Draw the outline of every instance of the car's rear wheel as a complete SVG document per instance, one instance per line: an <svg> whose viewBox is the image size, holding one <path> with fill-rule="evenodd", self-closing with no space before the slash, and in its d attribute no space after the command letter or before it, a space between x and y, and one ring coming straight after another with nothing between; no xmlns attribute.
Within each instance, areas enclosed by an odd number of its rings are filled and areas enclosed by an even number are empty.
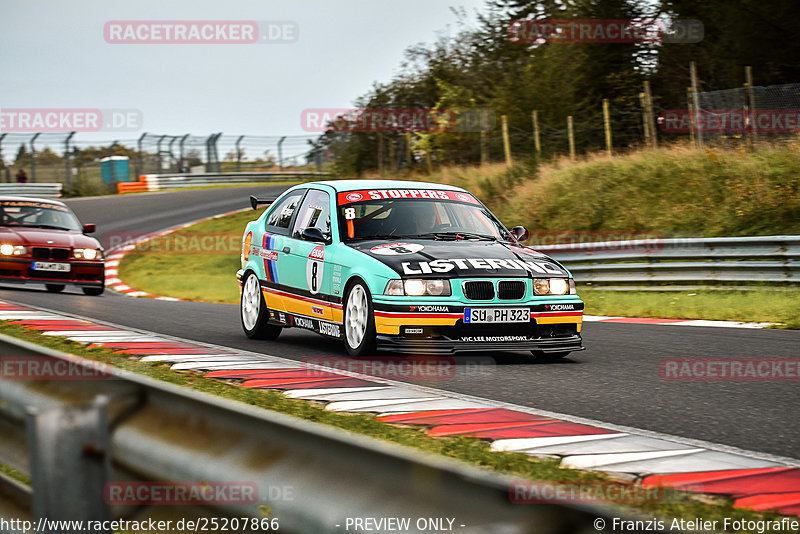
<svg viewBox="0 0 800 534"><path fill-rule="evenodd" d="M92 296L98 296L104 293L104 286L99 286L101 287L83 287L82 290L85 295Z"/></svg>
<svg viewBox="0 0 800 534"><path fill-rule="evenodd" d="M61 292L65 289L65 285L61 284L45 284L46 289L48 292L55 293Z"/></svg>
<svg viewBox="0 0 800 534"><path fill-rule="evenodd" d="M356 281L350 287L345 298L344 317L344 326L345 348L350 356L361 356L373 352L376 345L376 334L373 310L369 291L361 281Z"/></svg>
<svg viewBox="0 0 800 534"><path fill-rule="evenodd" d="M247 275L243 284L240 310L243 329L248 338L255 339L265 339L272 340L278 337L282 329L280 326L268 324L269 314L263 295L258 278L253 272L249 272Z"/></svg>
<svg viewBox="0 0 800 534"><path fill-rule="evenodd" d="M539 350L533 350L531 352L537 361L557 360L564 358L570 354L570 351L556 352L546 352Z"/></svg>

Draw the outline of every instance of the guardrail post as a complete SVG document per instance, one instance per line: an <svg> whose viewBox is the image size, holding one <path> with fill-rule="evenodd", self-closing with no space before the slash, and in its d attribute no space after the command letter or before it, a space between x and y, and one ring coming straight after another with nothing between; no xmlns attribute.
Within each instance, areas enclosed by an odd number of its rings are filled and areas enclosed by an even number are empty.
<svg viewBox="0 0 800 534"><path fill-rule="evenodd" d="M27 424L33 492L33 512L37 521L105 521L111 519L110 506L104 501L105 484L110 481L111 470L109 457L110 437L108 418L108 397L100 394L90 406L56 406L44 408L28 409ZM59 534L79 530L72 528L55 528L52 524L37 531Z"/></svg>

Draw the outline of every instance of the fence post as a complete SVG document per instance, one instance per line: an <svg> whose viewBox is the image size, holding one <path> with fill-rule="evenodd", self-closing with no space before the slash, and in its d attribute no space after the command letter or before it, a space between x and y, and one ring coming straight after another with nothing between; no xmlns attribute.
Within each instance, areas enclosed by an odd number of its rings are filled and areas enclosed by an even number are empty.
<svg viewBox="0 0 800 534"><path fill-rule="evenodd" d="M30 140L31 154L31 182L34 183L36 182L35 160L36 158L34 141L39 137L40 133L37 132Z"/></svg>
<svg viewBox="0 0 800 534"><path fill-rule="evenodd" d="M508 130L507 115L501 115L502 127L502 136L503 140L506 165L510 167L512 164L509 135Z"/></svg>
<svg viewBox="0 0 800 534"><path fill-rule="evenodd" d="M111 183L114 184L117 182L116 171L116 167L113 159L110 159L109 162L110 166L111 178ZM117 144L118 140L114 140L109 147L109 153L108 157L113 158L114 154L114 146Z"/></svg>
<svg viewBox="0 0 800 534"><path fill-rule="evenodd" d="M184 159L185 155L184 148L185 142L189 136L189 134L185 134L185 135L181 137L181 140L179 144L179 172L183 173L185 168L185 164Z"/></svg>
<svg viewBox="0 0 800 534"><path fill-rule="evenodd" d="M645 142L645 146L650 146L651 142L650 135L650 126L649 122L647 118L646 107L646 97L644 92L640 92L639 95L640 105L642 109L642 122L644 134Z"/></svg>
<svg viewBox="0 0 800 534"><path fill-rule="evenodd" d="M687 108L689 112L690 134L690 141L692 144L696 144L695 133L695 124L694 107L692 99L693 94L691 86L686 88L687 96Z"/></svg>
<svg viewBox="0 0 800 534"><path fill-rule="evenodd" d="M657 139L657 134L655 126L655 122L653 108L652 99L649 81L647 79L644 83L644 87L646 110L652 148L657 148L658 144Z"/></svg>
<svg viewBox="0 0 800 534"><path fill-rule="evenodd" d="M541 157L541 151L540 134L538 120L538 110L532 110L532 121L534 137L534 141L535 149L537 157Z"/></svg>
<svg viewBox="0 0 800 534"><path fill-rule="evenodd" d="M567 117L568 136L570 157L571 161L575 161L576 157L574 135L573 118L571 115Z"/></svg>
<svg viewBox="0 0 800 534"><path fill-rule="evenodd" d="M396 154L395 145L395 138L390 136L389 143L389 155L390 171L395 171L397 168Z"/></svg>
<svg viewBox="0 0 800 534"><path fill-rule="evenodd" d="M1 134L0 135L0 172L3 176L0 180L6 181L5 178L5 165L2 154L2 142L5 137L6 137L7 133L3 133Z"/></svg>
<svg viewBox="0 0 800 534"><path fill-rule="evenodd" d="M702 148L703 142L702 128L698 121L701 109L699 103L699 96L697 86L697 78L696 65L695 61L690 61L690 73L692 93L692 102L694 110L693 114L694 118L697 148Z"/></svg>
<svg viewBox="0 0 800 534"><path fill-rule="evenodd" d="M284 136L279 139L277 146L278 154L279 171L283 171L284 169L283 162L282 149L282 145L286 138L286 136Z"/></svg>
<svg viewBox="0 0 800 534"><path fill-rule="evenodd" d="M612 133L610 123L610 119L609 100L604 98L602 104L605 138L605 142L607 154L611 157L613 155L612 140Z"/></svg>
<svg viewBox="0 0 800 534"><path fill-rule="evenodd" d="M240 135L237 139L235 145L236 154L237 172L241 172L241 157L240 144L244 137L244 135Z"/></svg>
<svg viewBox="0 0 800 534"><path fill-rule="evenodd" d="M405 132L406 152L406 163L409 170L413 167L412 153L411 146L411 132L407 131Z"/></svg>
<svg viewBox="0 0 800 534"><path fill-rule="evenodd" d="M746 81L745 85L746 91L746 105L749 112L746 119L751 123L752 127L751 131L747 132L751 135L751 143L756 144L758 140L757 126L755 113L757 108L755 100L752 75L752 66L745 66L745 75Z"/></svg>
<svg viewBox="0 0 800 534"><path fill-rule="evenodd" d="M163 135L158 138L157 144L157 166L156 173L161 173L163 165L162 164L162 158L161 145L166 136L167 135Z"/></svg>
<svg viewBox="0 0 800 534"><path fill-rule="evenodd" d="M488 119L488 111L484 109L485 110L481 110L481 118L480 141L480 157L481 165L485 165L489 163L489 142Z"/></svg>
<svg viewBox="0 0 800 534"><path fill-rule="evenodd" d="M65 140L64 154L65 166L65 182L68 189L72 188L71 156L70 145L71 138L77 133L73 131L74 132L70 132Z"/></svg>
<svg viewBox="0 0 800 534"><path fill-rule="evenodd" d="M138 170L137 175L142 174L146 174L143 163L143 152L142 145L144 138L148 135L145 131L137 140L137 152Z"/></svg>
<svg viewBox="0 0 800 534"><path fill-rule="evenodd" d="M378 172L381 177L384 173L383 157L384 155L384 141L382 132L378 132L378 155L377 153Z"/></svg>

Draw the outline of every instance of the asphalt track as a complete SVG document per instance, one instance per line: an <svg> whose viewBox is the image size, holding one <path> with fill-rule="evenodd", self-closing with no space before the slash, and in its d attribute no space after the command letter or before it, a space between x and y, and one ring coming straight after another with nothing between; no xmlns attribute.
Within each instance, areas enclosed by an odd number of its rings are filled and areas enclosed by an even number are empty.
<svg viewBox="0 0 800 534"><path fill-rule="evenodd" d="M798 381L747 381L743 382L667 381L661 378L661 362L663 358L744 357L780 358L800 356L800 331L598 323L584 323L585 350L557 363L533 364L525 354L487 354L455 358L457 371L440 380L410 377L407 381L431 387L555 412L783 456L800 459L800 439ZM0 299L52 309L189 339L271 354L296 360L327 357L346 360L340 344L307 331L286 330L276 342L247 340L241 330L237 306L131 298L108 292L101 297L87 297L68 288L64 294L52 295L34 285L23 288L0 287ZM67 201L83 221L98 223L98 238L116 232L146 233L204 217L246 207L248 194L268 196L282 190L283 186L201 190L78 199ZM353 370L368 371L373 360L361 359Z"/></svg>

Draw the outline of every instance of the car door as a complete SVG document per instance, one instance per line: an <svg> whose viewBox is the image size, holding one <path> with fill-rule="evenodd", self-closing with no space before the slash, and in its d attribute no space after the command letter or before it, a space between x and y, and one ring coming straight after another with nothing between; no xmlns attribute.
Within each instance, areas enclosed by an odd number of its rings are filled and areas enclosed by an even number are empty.
<svg viewBox="0 0 800 534"><path fill-rule="evenodd" d="M331 242L331 198L329 193L320 189L310 188L296 213L290 234L285 240L284 250L286 254L279 268L279 276L296 290L294 297L289 299L287 311L318 319L333 320L331 285L332 271L330 259L325 252ZM303 238L302 233L306 228L318 228L327 239L325 243L310 241Z"/></svg>
<svg viewBox="0 0 800 534"><path fill-rule="evenodd" d="M284 294L287 286L291 286L291 280L286 280L282 273L281 265L289 260L289 256L285 250L290 234L292 223L307 189L299 189L288 194L269 212L264 221L264 232L261 239L256 245L260 247L259 255L263 262L263 267L265 278L262 282L265 294L265 300L268 308L285 311L287 304Z"/></svg>

